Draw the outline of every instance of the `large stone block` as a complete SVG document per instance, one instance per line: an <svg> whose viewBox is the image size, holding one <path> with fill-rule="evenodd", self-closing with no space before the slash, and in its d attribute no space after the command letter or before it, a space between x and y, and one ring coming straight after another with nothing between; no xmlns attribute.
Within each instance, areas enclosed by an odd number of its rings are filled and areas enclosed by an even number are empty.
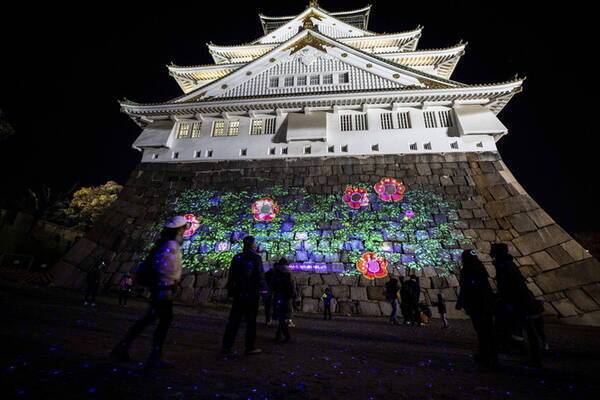
<svg viewBox="0 0 600 400"><path fill-rule="evenodd" d="M368 297L371 300L384 300L386 299L385 294L385 288L380 286L376 286L372 287L367 287L367 291Z"/></svg>
<svg viewBox="0 0 600 400"><path fill-rule="evenodd" d="M350 291L348 286L331 286L331 290L334 297L339 299L340 298L349 298L350 296Z"/></svg>
<svg viewBox="0 0 600 400"><path fill-rule="evenodd" d="M363 287L350 287L350 296L352 300L355 300L364 301L368 300L367 292L367 288Z"/></svg>
<svg viewBox="0 0 600 400"><path fill-rule="evenodd" d="M592 283L594 284L587 285L582 287L583 290L599 304L600 304L600 283Z"/></svg>
<svg viewBox="0 0 600 400"><path fill-rule="evenodd" d="M565 250L561 245L557 245L546 249L546 250L558 264L563 265L569 264L575 261Z"/></svg>
<svg viewBox="0 0 600 400"><path fill-rule="evenodd" d="M552 270L561 266L545 251L535 253L531 254L531 257L534 261L536 265L544 271Z"/></svg>
<svg viewBox="0 0 600 400"><path fill-rule="evenodd" d="M330 286L339 285L339 279L337 275L335 274L324 274L320 277L322 277L323 282L326 286Z"/></svg>
<svg viewBox="0 0 600 400"><path fill-rule="evenodd" d="M578 325L593 326L600 327L600 311L595 311L587 313L560 319L560 322L565 324Z"/></svg>
<svg viewBox="0 0 600 400"><path fill-rule="evenodd" d="M92 252L97 248L97 244L85 238L83 238L78 240L72 248L67 252L63 258L66 262L73 265L77 265L83 261L86 257L90 256Z"/></svg>
<svg viewBox="0 0 600 400"><path fill-rule="evenodd" d="M179 299L181 302L188 303L193 303L195 299L195 289L192 287L184 287L179 294Z"/></svg>
<svg viewBox="0 0 600 400"><path fill-rule="evenodd" d="M195 278L194 274L189 274L185 276L184 276L181 282L180 286L183 288L190 288L194 287L194 284Z"/></svg>
<svg viewBox="0 0 600 400"><path fill-rule="evenodd" d="M571 238L556 224L545 227L533 232L528 233L513 240L514 244L523 255L527 255L562 243L567 241Z"/></svg>
<svg viewBox="0 0 600 400"><path fill-rule="evenodd" d="M53 266L51 271L54 276L53 284L59 287L67 287L71 288L78 287L74 285L80 277L85 275L83 271L69 263L63 261L59 261L58 263Z"/></svg>
<svg viewBox="0 0 600 400"><path fill-rule="evenodd" d="M375 316L381 316L381 310L377 301L360 301L359 304L360 315Z"/></svg>
<svg viewBox="0 0 600 400"><path fill-rule="evenodd" d="M514 214L507 217L510 222L515 230L520 233L530 232L536 230L537 228L535 224L531 219L527 213L517 213L519 214Z"/></svg>
<svg viewBox="0 0 600 400"><path fill-rule="evenodd" d="M541 208L539 209L533 210L527 213L537 226L539 228L554 224L555 223L553 219L542 209Z"/></svg>
<svg viewBox="0 0 600 400"><path fill-rule="evenodd" d="M575 288L600 281L600 262L593 258L590 258L548 272L543 273L534 278L534 280L544 293L552 293L561 290Z"/></svg>
<svg viewBox="0 0 600 400"><path fill-rule="evenodd" d="M300 286L299 292L301 297L312 297L313 288L314 287L306 285L308 286Z"/></svg>
<svg viewBox="0 0 600 400"><path fill-rule="evenodd" d="M585 249L574 240L570 240L561 244L561 247L576 261L591 257L588 251Z"/></svg>
<svg viewBox="0 0 600 400"><path fill-rule="evenodd" d="M302 311L305 312L310 312L314 313L318 312L319 304L319 300L310 298L303 298L302 301Z"/></svg>
<svg viewBox="0 0 600 400"><path fill-rule="evenodd" d="M523 195L517 195L503 200L491 201L485 204L485 209L492 218L500 218L515 214L532 210L537 206L529 196Z"/></svg>
<svg viewBox="0 0 600 400"><path fill-rule="evenodd" d="M569 300L580 310L584 312L588 312L597 310L600 308L598 304L588 295L581 289L570 290L566 291L566 295Z"/></svg>
<svg viewBox="0 0 600 400"><path fill-rule="evenodd" d="M378 301L379 305L382 315L387 316L391 315L392 311L392 307L389 301ZM397 312L399 313L399 309Z"/></svg>
<svg viewBox="0 0 600 400"><path fill-rule="evenodd" d="M579 314L579 310L573 305L570 300L566 299L562 299L557 301L552 302L552 306L559 312L560 316L565 317L567 317Z"/></svg>

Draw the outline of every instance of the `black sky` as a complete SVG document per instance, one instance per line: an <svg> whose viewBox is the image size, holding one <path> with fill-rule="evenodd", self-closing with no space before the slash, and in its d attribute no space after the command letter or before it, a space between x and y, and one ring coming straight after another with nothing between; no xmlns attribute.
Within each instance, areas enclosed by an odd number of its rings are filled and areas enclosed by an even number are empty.
<svg viewBox="0 0 600 400"><path fill-rule="evenodd" d="M308 1L260 1L240 4L232 2L183 2L153 6L148 2L109 7L106 3L66 5L48 4L34 7L26 4L4 15L1 28L3 46L0 81L0 107L19 134L0 145L0 162L3 196L42 183L64 188L76 182L84 185L99 184L111 179L123 184L140 159L140 153L131 149L131 144L140 132L138 127L120 112L117 100L125 98L141 102L163 101L181 93L174 80L168 76L165 65L172 61L179 65L212 64L205 43L232 44L249 42L262 34L257 12L273 15L290 15L302 12ZM512 172L537 202L568 230L597 230L600 219L595 193L598 171L596 112L592 100L595 81L592 38L597 36L593 11L574 2L557 7L548 2L427 1L374 1L369 28L376 32L397 32L425 26L419 49L447 47L463 40L470 43L452 78L465 83L484 83L504 81L517 74L527 77L523 91L499 114L510 133L499 142L500 152ZM321 0L321 7L331 11L359 8L367 3L362 0Z"/></svg>

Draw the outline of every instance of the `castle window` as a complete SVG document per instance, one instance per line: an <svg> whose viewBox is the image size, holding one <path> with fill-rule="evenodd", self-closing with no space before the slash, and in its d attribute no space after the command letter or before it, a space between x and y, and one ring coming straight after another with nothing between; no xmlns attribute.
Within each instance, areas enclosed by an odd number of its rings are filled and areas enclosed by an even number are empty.
<svg viewBox="0 0 600 400"><path fill-rule="evenodd" d="M192 124L192 132L191 136L192 138L196 138L200 137L201 133L201 128L202 124L201 122L197 122Z"/></svg>
<svg viewBox="0 0 600 400"><path fill-rule="evenodd" d="M393 122L392 113L382 113L381 115L380 113L381 125L381 129L385 130L392 129L393 129Z"/></svg>
<svg viewBox="0 0 600 400"><path fill-rule="evenodd" d="M411 123L409 115L409 112L401 112L397 114L398 124L399 129L410 129L411 127Z"/></svg>
<svg viewBox="0 0 600 400"><path fill-rule="evenodd" d="M379 144L374 144L376 145L372 145L371 148L372 151L379 151Z"/></svg>
<svg viewBox="0 0 600 400"><path fill-rule="evenodd" d="M275 147L271 147L270 149L269 147L268 154L271 155L275 155L276 153L276 149Z"/></svg>
<svg viewBox="0 0 600 400"><path fill-rule="evenodd" d="M453 127L453 122L451 114L449 110L445 110L447 111L439 111L438 114L439 119L441 128L442 127Z"/></svg>
<svg viewBox="0 0 600 400"><path fill-rule="evenodd" d="M310 78L310 85L319 85L320 83L320 75L311 75Z"/></svg>
<svg viewBox="0 0 600 400"><path fill-rule="evenodd" d="M264 134L269 135L271 134L275 134L276 122L276 118L266 118L264 121Z"/></svg>
<svg viewBox="0 0 600 400"><path fill-rule="evenodd" d="M334 153L335 151L335 146L331 145L333 146L328 146L328 152L330 153Z"/></svg>
<svg viewBox="0 0 600 400"><path fill-rule="evenodd" d="M411 143L409 147L410 147L410 150L418 150L417 143Z"/></svg>
<svg viewBox="0 0 600 400"><path fill-rule="evenodd" d="M348 145L343 145L342 147L341 145L341 150L342 152L346 152L347 154L348 150Z"/></svg>
<svg viewBox="0 0 600 400"><path fill-rule="evenodd" d="M239 120L233 120L229 122L228 132L228 136L238 136L239 132L239 128L240 122Z"/></svg>
<svg viewBox="0 0 600 400"><path fill-rule="evenodd" d="M298 76L296 80L297 86L306 86L307 82L307 77L305 76Z"/></svg>
<svg viewBox="0 0 600 400"><path fill-rule="evenodd" d="M483 143L482 142L478 142L476 145L476 147L483 148Z"/></svg>
<svg viewBox="0 0 600 400"><path fill-rule="evenodd" d="M426 143L424 145L424 149L426 150L430 150L432 149L431 142Z"/></svg>
<svg viewBox="0 0 600 400"><path fill-rule="evenodd" d="M454 149L459 149L459 147L458 142L452 142L450 145L451 148Z"/></svg>
<svg viewBox="0 0 600 400"><path fill-rule="evenodd" d="M286 76L284 80L284 86L286 87L290 87L294 85L294 77L292 76Z"/></svg>
<svg viewBox="0 0 600 400"><path fill-rule="evenodd" d="M269 87L272 88L277 88L279 85L279 77L271 77L269 80Z"/></svg>
<svg viewBox="0 0 600 400"><path fill-rule="evenodd" d="M339 82L340 84L344 84L349 83L349 74L348 72L344 72L339 74Z"/></svg>
<svg viewBox="0 0 600 400"><path fill-rule="evenodd" d="M354 120L355 124L354 126L355 130L361 131L368 130L367 120L367 116L365 112L364 114L355 114L354 116Z"/></svg>
<svg viewBox="0 0 600 400"><path fill-rule="evenodd" d="M283 155L287 155L288 153L288 149L287 147L283 147L282 149L281 147L281 154Z"/></svg>
<svg viewBox="0 0 600 400"><path fill-rule="evenodd" d="M303 149L303 153L306 154L311 154L311 146L305 146Z"/></svg>
<svg viewBox="0 0 600 400"><path fill-rule="evenodd" d="M211 157L213 156L213 151L211 150L207 150L206 156L210 158Z"/></svg>
<svg viewBox="0 0 600 400"><path fill-rule="evenodd" d="M244 149L240 149L240 156L247 156L247 149L243 148Z"/></svg>
<svg viewBox="0 0 600 400"><path fill-rule="evenodd" d="M200 158L201 156L201 152L202 154L201 150L196 150L194 154L195 159L196 158Z"/></svg>
<svg viewBox="0 0 600 400"><path fill-rule="evenodd" d="M214 137L221 136L225 136L225 121L213 121L212 132L212 136Z"/></svg>
<svg viewBox="0 0 600 400"><path fill-rule="evenodd" d="M333 84L333 75L331 74L327 74L323 76L323 84Z"/></svg>
<svg viewBox="0 0 600 400"><path fill-rule="evenodd" d="M185 138L189 138L190 130L190 124L188 123L180 123L178 129L177 134L177 138L180 139Z"/></svg>
<svg viewBox="0 0 600 400"><path fill-rule="evenodd" d="M263 133L263 120L261 119L253 119L251 125L251 135L262 135Z"/></svg>
<svg viewBox="0 0 600 400"><path fill-rule="evenodd" d="M422 114L424 114L425 126L427 128L437 128L438 124L435 112L433 111L427 111Z"/></svg>
<svg viewBox="0 0 600 400"><path fill-rule="evenodd" d="M352 115L350 114L346 114L344 115L340 115L340 130L343 131L352 131Z"/></svg>
<svg viewBox="0 0 600 400"><path fill-rule="evenodd" d="M174 159L178 159L179 155L179 153L177 152L173 152L172 154L172 158Z"/></svg>
<svg viewBox="0 0 600 400"><path fill-rule="evenodd" d="M159 158L159 154L158 153L154 153L152 156L153 159L157 159Z"/></svg>

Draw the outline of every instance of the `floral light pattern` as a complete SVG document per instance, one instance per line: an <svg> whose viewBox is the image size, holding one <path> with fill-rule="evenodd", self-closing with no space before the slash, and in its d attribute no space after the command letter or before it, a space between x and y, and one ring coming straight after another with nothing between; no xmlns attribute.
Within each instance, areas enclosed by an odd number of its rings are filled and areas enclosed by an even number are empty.
<svg viewBox="0 0 600 400"><path fill-rule="evenodd" d="M367 191L365 188L359 187L348 186L344 192L343 201L347 203L351 208L358 209L358 208L368 206L369 202L369 199Z"/></svg>
<svg viewBox="0 0 600 400"><path fill-rule="evenodd" d="M190 228L184 232L184 236L190 236L194 234L196 230L200 227L200 222L196 216L192 214L187 214L183 216L189 223L190 221Z"/></svg>
<svg viewBox="0 0 600 400"><path fill-rule="evenodd" d="M358 270L362 273L365 278L372 280L376 278L382 278L388 275L387 267L388 263L385 258L376 254L371 252L367 252L362 255L356 266Z"/></svg>
<svg viewBox="0 0 600 400"><path fill-rule="evenodd" d="M405 211L403 220L406 221L407 221L415 216L415 215L414 211L410 210L406 210L408 211Z"/></svg>
<svg viewBox="0 0 600 400"><path fill-rule="evenodd" d="M252 212L255 220L260 221L270 221L274 219L277 215L279 211L279 207L275 201L270 198L266 197L258 200L253 203L252 208Z"/></svg>
<svg viewBox="0 0 600 400"><path fill-rule="evenodd" d="M393 178L382 178L378 183L374 185L374 189L381 199L385 201L398 201L403 199L405 190L405 186L400 182Z"/></svg>

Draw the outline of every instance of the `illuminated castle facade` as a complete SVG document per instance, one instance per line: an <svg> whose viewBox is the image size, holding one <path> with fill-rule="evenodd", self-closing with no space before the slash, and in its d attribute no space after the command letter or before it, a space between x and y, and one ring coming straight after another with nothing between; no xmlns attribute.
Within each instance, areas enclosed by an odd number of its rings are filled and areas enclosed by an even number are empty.
<svg viewBox="0 0 600 400"><path fill-rule="evenodd" d="M168 65L169 72L183 90L183 95L165 102L149 104L121 101L121 109L144 130L132 145L142 152L142 159L115 204L87 235L76 244L54 268L57 285L78 287L84 284L84 272L100 258L112 258L107 284L113 284L134 268L163 222L173 214L185 214L194 224L183 244L186 271L177 295L184 302L226 301L226 266L246 233L258 237L266 267L283 255L292 262L304 312L318 312L323 287L330 287L337 300L336 312L385 316L391 310L382 290L389 277L419 275L423 302L431 304L440 292L444 294L452 317L465 317L453 308L458 288L457 270L463 248L476 248L492 279L495 271L488 254L491 242L506 242L533 294L545 301L546 313L568 323L600 325L600 263L558 226L520 186L501 159L495 144L508 131L496 116L521 88L523 79L491 84L468 85L450 79L466 45L434 50L417 50L422 28L391 34L377 34L368 30L370 7L352 11L328 12L312 1L298 16L276 17L260 16L265 35L247 44L228 46L208 44L215 64L194 66Z"/></svg>

